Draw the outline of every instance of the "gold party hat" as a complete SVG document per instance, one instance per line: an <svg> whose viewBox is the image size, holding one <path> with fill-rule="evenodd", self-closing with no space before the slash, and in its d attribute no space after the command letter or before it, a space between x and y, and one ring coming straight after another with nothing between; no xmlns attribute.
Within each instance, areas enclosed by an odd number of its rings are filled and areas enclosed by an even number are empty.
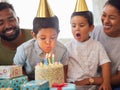
<svg viewBox="0 0 120 90"><path fill-rule="evenodd" d="M53 17L54 15L47 1L48 0L40 0L40 1L37 13L37 17L43 18L48 17Z"/></svg>
<svg viewBox="0 0 120 90"><path fill-rule="evenodd" d="M86 3L85 0L77 0L76 5L74 12L75 12L88 11L88 8Z"/></svg>

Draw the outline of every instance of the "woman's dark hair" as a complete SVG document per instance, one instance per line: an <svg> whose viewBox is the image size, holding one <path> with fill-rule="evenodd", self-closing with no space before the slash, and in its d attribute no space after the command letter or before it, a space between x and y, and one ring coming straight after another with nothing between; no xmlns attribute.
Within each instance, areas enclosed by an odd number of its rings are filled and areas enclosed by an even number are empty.
<svg viewBox="0 0 120 90"><path fill-rule="evenodd" d="M51 17L45 18L35 17L33 21L33 31L36 35L40 29L45 28L54 28L58 33L59 31L59 21L57 17L58 16L53 16L55 17Z"/></svg>
<svg viewBox="0 0 120 90"><path fill-rule="evenodd" d="M88 20L89 26L93 25L94 21L93 19L93 15L91 11L85 11L81 12L73 12L71 16L71 18L75 16L82 16L86 18Z"/></svg>
<svg viewBox="0 0 120 90"><path fill-rule="evenodd" d="M119 12L120 14L120 0L108 0L105 4L104 6L109 5L111 5L115 7Z"/></svg>

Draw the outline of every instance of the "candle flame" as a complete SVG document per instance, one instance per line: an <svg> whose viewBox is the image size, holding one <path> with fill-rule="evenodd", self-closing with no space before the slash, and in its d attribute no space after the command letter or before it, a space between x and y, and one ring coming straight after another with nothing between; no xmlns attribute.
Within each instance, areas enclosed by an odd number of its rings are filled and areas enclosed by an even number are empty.
<svg viewBox="0 0 120 90"><path fill-rule="evenodd" d="M54 54L52 54L53 59L54 58Z"/></svg>
<svg viewBox="0 0 120 90"><path fill-rule="evenodd" d="M48 58L52 57L51 56L50 52L48 55Z"/></svg>
<svg viewBox="0 0 120 90"><path fill-rule="evenodd" d="M49 54L47 52L45 56L47 57L45 58L47 58Z"/></svg>

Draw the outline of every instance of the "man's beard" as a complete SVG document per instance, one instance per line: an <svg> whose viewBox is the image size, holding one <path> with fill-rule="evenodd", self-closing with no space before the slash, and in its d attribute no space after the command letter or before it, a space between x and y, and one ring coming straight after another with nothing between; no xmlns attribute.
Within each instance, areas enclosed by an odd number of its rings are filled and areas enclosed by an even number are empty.
<svg viewBox="0 0 120 90"><path fill-rule="evenodd" d="M14 27L7 29L2 32L4 34L0 35L1 39L8 41L12 41L16 39L18 36L20 32L20 28L18 27ZM5 33L8 29L9 30L12 29L16 31L14 35L10 36L9 37L5 35Z"/></svg>

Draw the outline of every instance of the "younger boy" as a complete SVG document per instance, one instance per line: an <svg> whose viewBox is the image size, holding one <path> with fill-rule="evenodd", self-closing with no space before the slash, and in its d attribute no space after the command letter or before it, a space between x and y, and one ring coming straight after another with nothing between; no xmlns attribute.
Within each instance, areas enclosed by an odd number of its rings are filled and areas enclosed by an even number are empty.
<svg viewBox="0 0 120 90"><path fill-rule="evenodd" d="M72 33L74 37L74 39L66 44L66 46L68 50L69 54L68 67L68 77L67 81L75 83L77 86L78 90L83 90L85 89L81 89L80 86L86 86L87 90L96 90L96 85L100 85L99 90L111 90L110 81L111 72L110 67L110 61L102 45L98 41L94 41L94 40L90 38L89 34L93 29L94 28L93 21L93 16L91 12L86 9L85 11L77 11L73 12L72 16L71 17L71 23ZM101 78L99 77L98 76L97 70L100 65L102 69L102 76ZM90 86L87 86L88 85Z"/></svg>

